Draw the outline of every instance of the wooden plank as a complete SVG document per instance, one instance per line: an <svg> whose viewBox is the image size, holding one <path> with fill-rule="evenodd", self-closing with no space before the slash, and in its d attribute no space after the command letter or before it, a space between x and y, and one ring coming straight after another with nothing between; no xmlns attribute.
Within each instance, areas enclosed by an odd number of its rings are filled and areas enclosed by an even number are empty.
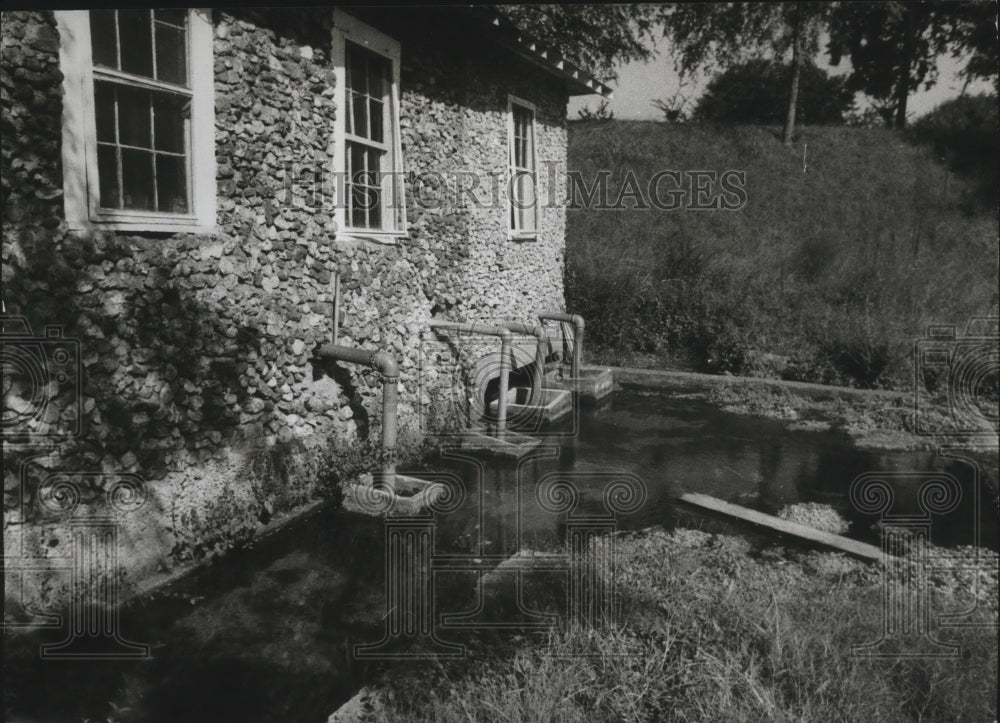
<svg viewBox="0 0 1000 723"><path fill-rule="evenodd" d="M839 535L823 531L734 504L701 493L687 493L680 496L679 500L690 505L706 509L826 546L872 561L881 561L884 556L883 551L878 547Z"/></svg>

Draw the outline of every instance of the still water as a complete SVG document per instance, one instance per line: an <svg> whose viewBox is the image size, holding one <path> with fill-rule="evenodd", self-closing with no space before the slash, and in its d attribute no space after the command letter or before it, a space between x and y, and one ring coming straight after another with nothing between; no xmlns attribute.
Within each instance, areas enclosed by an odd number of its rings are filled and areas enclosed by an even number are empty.
<svg viewBox="0 0 1000 723"><path fill-rule="evenodd" d="M449 504L433 516L433 553L436 563L435 611L459 620L510 623L520 618L501 609L480 609L478 576L518 550L562 551L568 527L580 521L625 529L692 524L728 529L675 506L672 500L682 492L697 491L773 513L796 501L831 504L853 524L849 535L877 544L876 514L864 514L853 507L847 491L855 477L870 472L883 474L895 491L891 515L920 513L918 490L931 473L948 473L962 486L959 502L949 514L931 519L932 540L940 545L978 544L998 548L996 457L969 459L924 453L861 451L839 432L791 431L786 423L726 413L701 401L619 391L607 403L547 431L543 445L519 462L491 460L452 451L411 474L443 481L455 492ZM186 579L151 599L137 601L122 612L122 637L150 646L150 659L135 661L40 661L38 644L62 640L62 631L44 631L5 639L5 708L8 721L321 721L387 664L357 660L352 646L381 639L386 617L386 530L381 520L324 509ZM465 632L457 628L440 634L445 641L460 642Z"/></svg>

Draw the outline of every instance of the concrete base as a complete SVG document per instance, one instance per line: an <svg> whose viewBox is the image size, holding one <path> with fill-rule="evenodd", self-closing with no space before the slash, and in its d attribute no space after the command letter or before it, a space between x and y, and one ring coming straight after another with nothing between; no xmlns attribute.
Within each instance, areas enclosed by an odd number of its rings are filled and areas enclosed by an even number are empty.
<svg viewBox="0 0 1000 723"><path fill-rule="evenodd" d="M606 367L594 367L582 366L580 378L574 378L567 373L562 375L559 370L552 371L546 375L546 386L571 391L577 391L581 400L586 403L594 403L608 396L613 390L615 379L613 369Z"/></svg>
<svg viewBox="0 0 1000 723"><path fill-rule="evenodd" d="M442 484L400 474L396 474L393 492L375 485L374 475L364 474L357 484L348 485L344 491L343 508L348 511L370 515L416 515L426 510L432 502L447 492Z"/></svg>
<svg viewBox="0 0 1000 723"><path fill-rule="evenodd" d="M508 402L507 411L508 422L512 428L524 431L533 431L537 429L543 424L548 424L558 420L570 413L573 408L572 392L563 389L551 389L547 388L541 390L541 404L530 405ZM491 405L491 412L495 415L497 411L497 402L493 401Z"/></svg>
<svg viewBox="0 0 1000 723"><path fill-rule="evenodd" d="M513 431L506 431L501 439L482 430L468 430L465 434L454 437L452 441L454 445L464 450L473 451L495 456L519 459L533 451L542 441Z"/></svg>

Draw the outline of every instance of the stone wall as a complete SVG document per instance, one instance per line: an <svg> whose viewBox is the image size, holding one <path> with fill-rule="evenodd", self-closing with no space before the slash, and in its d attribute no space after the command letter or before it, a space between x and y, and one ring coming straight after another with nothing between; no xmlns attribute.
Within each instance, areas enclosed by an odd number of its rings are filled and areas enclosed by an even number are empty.
<svg viewBox="0 0 1000 723"><path fill-rule="evenodd" d="M430 317L491 322L512 319L529 322L541 308L562 308L564 210L544 208L538 241L517 242L506 239L506 206L433 208L414 201L435 192L433 172L506 173L508 92L538 104L538 158L565 166L565 89L546 74L483 43L424 32L416 23L372 20L403 43L401 118L404 167L417 174L407 187L409 236L392 246L338 239L332 209L293 202L304 190L285 173L291 165L330 168L335 118L329 11L249 11L214 11L218 232L213 235L67 231L62 207L59 40L52 13L4 12L0 82L2 97L3 283L7 313L26 317L36 335L51 324L80 343L80 384L48 385L51 428L79 417L81 430L44 450L5 443L5 542L20 545L27 556L50 558L67 554L66 516L53 515L45 481L55 473L69 474L82 494L76 514L92 511L120 474L132 473L144 482L145 505L121 525L122 556L132 583L214 553L250 536L275 515L290 513L374 462L371 452L378 437L378 384L353 369L324 367L312 358L317 345L331 340L332 277L341 274L344 316L339 344L390 351L400 360L403 439L414 449L426 428L428 388L450 384L422 361ZM42 602L60 597L61 586L44 574L32 577L27 588ZM565 195L560 174L555 193Z"/></svg>

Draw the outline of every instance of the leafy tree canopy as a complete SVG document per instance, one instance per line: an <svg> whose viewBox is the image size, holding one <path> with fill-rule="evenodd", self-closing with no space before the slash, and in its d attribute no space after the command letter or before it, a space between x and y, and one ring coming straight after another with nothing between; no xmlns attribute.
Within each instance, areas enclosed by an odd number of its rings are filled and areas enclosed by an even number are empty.
<svg viewBox="0 0 1000 723"><path fill-rule="evenodd" d="M582 4L526 4L496 6L499 12L543 43L605 81L615 78L615 65L620 62L647 60L653 56L651 40L657 14L652 6L639 4L592 5Z"/></svg>
<svg viewBox="0 0 1000 723"><path fill-rule="evenodd" d="M787 98L786 86L792 70L788 64L764 59L756 59L732 66L724 72L712 79L696 106L694 114L696 119L726 123L757 124L779 124L785 121ZM796 122L811 124L842 124L853 106L853 92L847 88L846 80L831 76L811 62L805 62L802 66L796 115Z"/></svg>
<svg viewBox="0 0 1000 723"><path fill-rule="evenodd" d="M830 3L812 2L785 3L714 2L710 3L680 3L663 6L658 13L665 37L670 41L680 71L687 73L718 67L726 67L765 55L780 57L791 49L798 33L803 54L811 57L817 53L819 31L829 12Z"/></svg>
<svg viewBox="0 0 1000 723"><path fill-rule="evenodd" d="M850 86L871 96L877 101L893 101L896 128L905 127L908 96L922 86L932 87L938 78L937 58L946 53L969 59L963 71L967 79L997 77L997 57L996 3L982 0L930 0L918 3L895 0L890 2L837 4L831 14L829 51L832 63L837 64L842 57L849 57L852 68Z"/></svg>

